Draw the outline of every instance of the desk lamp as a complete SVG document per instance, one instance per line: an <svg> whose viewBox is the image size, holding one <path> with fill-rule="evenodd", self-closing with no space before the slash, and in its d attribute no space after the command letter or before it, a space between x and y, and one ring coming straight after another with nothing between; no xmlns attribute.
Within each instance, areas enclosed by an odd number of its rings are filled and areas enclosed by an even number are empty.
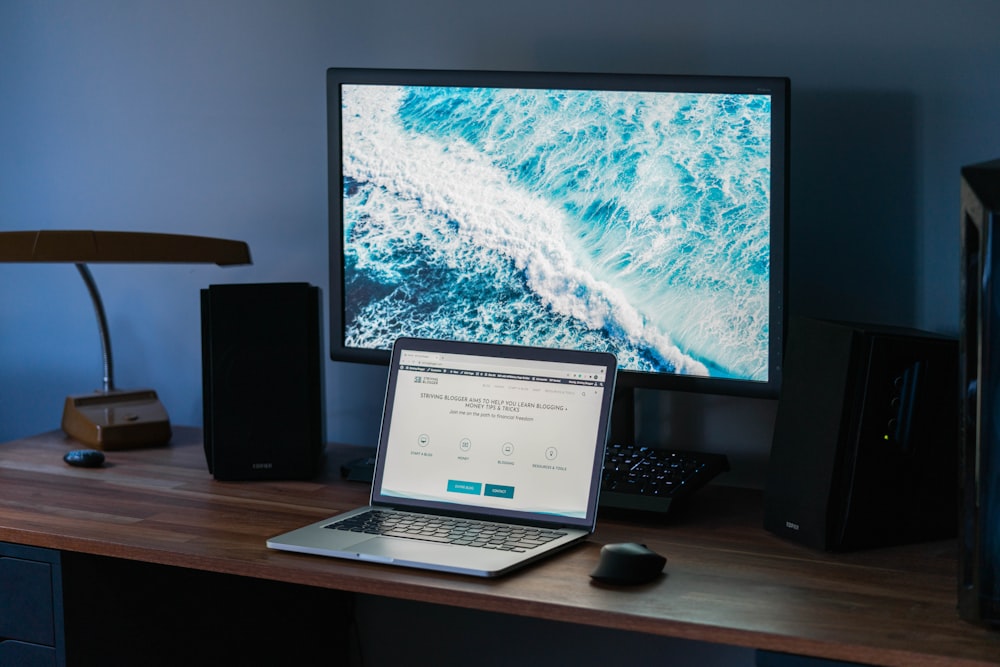
<svg viewBox="0 0 1000 667"><path fill-rule="evenodd" d="M66 397L61 428L70 436L98 449L115 450L165 445L172 435L168 415L152 389L120 390L115 387L109 331L101 297L87 264L97 262L112 263L213 263L221 266L251 264L248 245L241 241L187 235L135 232L79 231L48 230L0 232L0 262L73 262L85 283L96 311L103 354L103 388L91 394Z"/></svg>

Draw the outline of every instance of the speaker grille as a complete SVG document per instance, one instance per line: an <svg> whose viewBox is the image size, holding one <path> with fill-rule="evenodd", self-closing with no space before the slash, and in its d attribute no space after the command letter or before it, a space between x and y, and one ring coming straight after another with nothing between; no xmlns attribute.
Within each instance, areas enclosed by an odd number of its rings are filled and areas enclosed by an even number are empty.
<svg viewBox="0 0 1000 667"><path fill-rule="evenodd" d="M202 292L203 375L203 399L206 457L210 471L219 479L263 479L304 478L314 475L323 443L321 350L318 288L302 283L274 283L270 284L214 285Z"/></svg>

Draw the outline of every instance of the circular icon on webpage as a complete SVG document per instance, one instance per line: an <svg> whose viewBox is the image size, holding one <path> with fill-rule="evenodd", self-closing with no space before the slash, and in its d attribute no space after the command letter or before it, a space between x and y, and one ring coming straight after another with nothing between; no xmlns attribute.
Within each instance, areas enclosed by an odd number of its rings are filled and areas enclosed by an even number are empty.
<svg viewBox="0 0 1000 667"><path fill-rule="evenodd" d="M461 439L459 444L462 451L470 451L472 444L470 439L466 437Z"/></svg>
<svg viewBox="0 0 1000 667"><path fill-rule="evenodd" d="M513 444L509 442L505 442L501 448L502 454L507 457L512 456L514 452L514 448Z"/></svg>
<svg viewBox="0 0 1000 667"><path fill-rule="evenodd" d="M418 446L425 447L429 444L430 440L429 436L426 434L422 434L418 436Z"/></svg>
<svg viewBox="0 0 1000 667"><path fill-rule="evenodd" d="M550 461L555 460L558 456L558 451L556 447L552 446L547 447L544 453L546 459Z"/></svg>

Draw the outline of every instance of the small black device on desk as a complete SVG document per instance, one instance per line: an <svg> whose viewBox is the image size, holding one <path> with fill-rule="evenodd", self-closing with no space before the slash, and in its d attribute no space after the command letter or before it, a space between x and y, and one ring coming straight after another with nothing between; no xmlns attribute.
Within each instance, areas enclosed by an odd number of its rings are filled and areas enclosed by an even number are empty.
<svg viewBox="0 0 1000 667"><path fill-rule="evenodd" d="M374 475L375 461L375 449L373 448L370 453L365 455L351 460L341 465L341 476L350 481L358 481L371 483Z"/></svg>
<svg viewBox="0 0 1000 667"><path fill-rule="evenodd" d="M93 468L102 466L105 460L105 455L100 450L92 449L79 449L69 451L63 456L63 460L71 466Z"/></svg>

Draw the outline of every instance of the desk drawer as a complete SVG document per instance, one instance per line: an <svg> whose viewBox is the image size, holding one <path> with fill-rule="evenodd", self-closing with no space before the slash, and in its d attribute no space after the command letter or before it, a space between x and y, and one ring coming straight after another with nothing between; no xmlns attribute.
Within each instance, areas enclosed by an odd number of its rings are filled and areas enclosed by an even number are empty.
<svg viewBox="0 0 1000 667"><path fill-rule="evenodd" d="M44 550L31 549L14 545L0 544L0 640L13 640L52 647L56 645L56 604L54 594L53 559L58 559L58 554Z"/></svg>
<svg viewBox="0 0 1000 667"><path fill-rule="evenodd" d="M0 667L56 667L58 663L56 649L50 646L43 646L12 640L0 641Z"/></svg>

